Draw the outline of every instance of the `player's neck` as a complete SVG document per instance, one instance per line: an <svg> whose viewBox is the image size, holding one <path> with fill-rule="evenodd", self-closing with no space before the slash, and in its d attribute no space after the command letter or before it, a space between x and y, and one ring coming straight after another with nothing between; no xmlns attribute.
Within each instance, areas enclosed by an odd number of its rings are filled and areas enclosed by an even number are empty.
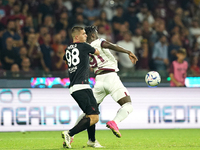
<svg viewBox="0 0 200 150"><path fill-rule="evenodd" d="M73 40L73 43L84 43L78 40Z"/></svg>
<svg viewBox="0 0 200 150"><path fill-rule="evenodd" d="M183 63L184 60L180 59L182 60L178 59L177 60L178 63Z"/></svg>

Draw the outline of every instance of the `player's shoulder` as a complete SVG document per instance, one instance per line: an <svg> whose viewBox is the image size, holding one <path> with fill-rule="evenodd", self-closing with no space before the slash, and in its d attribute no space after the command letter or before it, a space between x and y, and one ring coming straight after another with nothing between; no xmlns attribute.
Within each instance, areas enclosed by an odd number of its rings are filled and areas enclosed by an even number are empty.
<svg viewBox="0 0 200 150"><path fill-rule="evenodd" d="M186 65L188 65L188 63L185 59L183 63Z"/></svg>
<svg viewBox="0 0 200 150"><path fill-rule="evenodd" d="M91 45L85 42L83 43L82 43L84 47L91 47Z"/></svg>
<svg viewBox="0 0 200 150"><path fill-rule="evenodd" d="M101 45L102 42L106 40L102 38L100 38L95 40L89 45L93 46L97 45Z"/></svg>

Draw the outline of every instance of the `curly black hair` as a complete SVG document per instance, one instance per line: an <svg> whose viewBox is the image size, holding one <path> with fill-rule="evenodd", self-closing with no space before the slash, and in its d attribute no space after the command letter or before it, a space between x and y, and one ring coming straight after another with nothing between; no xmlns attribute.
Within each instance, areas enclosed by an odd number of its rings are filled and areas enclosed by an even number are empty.
<svg viewBox="0 0 200 150"><path fill-rule="evenodd" d="M97 27L92 25L93 26L86 26L85 29L88 39L90 39L92 34L96 32L94 31L97 31Z"/></svg>

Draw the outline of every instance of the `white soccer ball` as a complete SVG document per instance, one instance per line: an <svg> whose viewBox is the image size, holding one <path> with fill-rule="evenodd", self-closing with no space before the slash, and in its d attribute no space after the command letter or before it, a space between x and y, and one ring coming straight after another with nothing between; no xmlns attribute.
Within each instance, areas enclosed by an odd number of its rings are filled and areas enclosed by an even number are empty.
<svg viewBox="0 0 200 150"><path fill-rule="evenodd" d="M145 81L147 84L148 85L154 87L152 86L156 86L161 82L161 78L158 72L154 71L151 71L147 73L145 77Z"/></svg>

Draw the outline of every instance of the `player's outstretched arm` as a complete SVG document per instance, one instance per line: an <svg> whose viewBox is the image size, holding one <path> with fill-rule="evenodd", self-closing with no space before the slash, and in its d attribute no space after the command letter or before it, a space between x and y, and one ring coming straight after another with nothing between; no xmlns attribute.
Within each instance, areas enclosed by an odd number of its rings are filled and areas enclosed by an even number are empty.
<svg viewBox="0 0 200 150"><path fill-rule="evenodd" d="M135 63L139 60L138 59L132 52L125 49L115 44L111 43L107 41L103 41L101 45L103 49L104 48L106 48L119 52L126 53L130 56L129 57L132 62L132 63L137 64Z"/></svg>

